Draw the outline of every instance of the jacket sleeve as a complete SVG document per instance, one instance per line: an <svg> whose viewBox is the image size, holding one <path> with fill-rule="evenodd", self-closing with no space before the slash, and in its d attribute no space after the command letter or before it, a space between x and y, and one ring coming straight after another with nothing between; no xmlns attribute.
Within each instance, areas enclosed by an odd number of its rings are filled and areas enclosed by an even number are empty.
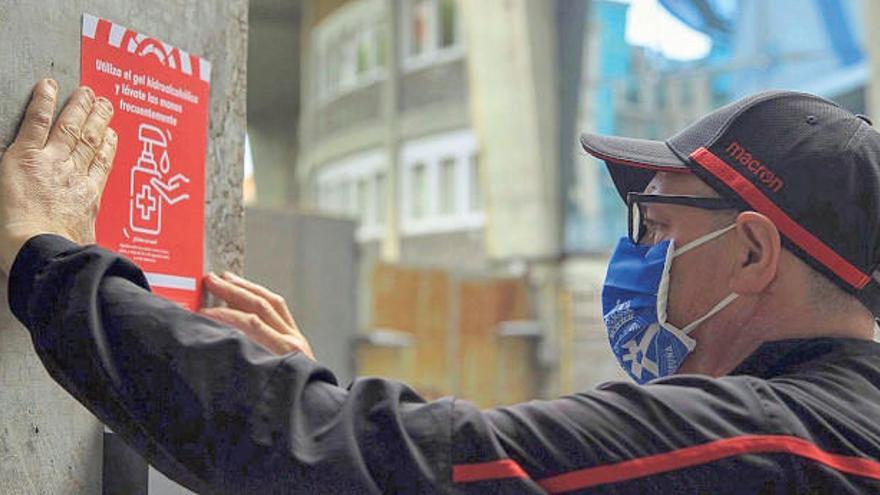
<svg viewBox="0 0 880 495"><path fill-rule="evenodd" d="M450 447L451 399L426 403L408 387L388 380L359 379L346 389L339 386L330 371L299 353L278 357L261 348L234 329L196 315L150 293L143 273L125 258L95 246L82 247L58 236L43 235L30 239L17 256L9 280L10 305L17 318L29 329L37 353L52 377L162 472L198 493L378 493L393 489L403 493L448 491L451 482Z"/></svg>

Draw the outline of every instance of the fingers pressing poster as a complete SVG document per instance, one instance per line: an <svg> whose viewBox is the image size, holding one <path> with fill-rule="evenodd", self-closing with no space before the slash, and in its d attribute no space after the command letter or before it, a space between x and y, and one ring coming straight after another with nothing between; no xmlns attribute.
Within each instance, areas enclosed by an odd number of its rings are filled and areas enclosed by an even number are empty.
<svg viewBox="0 0 880 495"><path fill-rule="evenodd" d="M111 125L119 135L116 159L103 196L97 223L97 243L130 258L144 270L153 291L191 310L199 309L203 263L205 162L210 81L210 65L206 60L117 24L86 14L83 18L82 35L81 84L90 86L98 96L104 96L113 103L115 112Z"/></svg>

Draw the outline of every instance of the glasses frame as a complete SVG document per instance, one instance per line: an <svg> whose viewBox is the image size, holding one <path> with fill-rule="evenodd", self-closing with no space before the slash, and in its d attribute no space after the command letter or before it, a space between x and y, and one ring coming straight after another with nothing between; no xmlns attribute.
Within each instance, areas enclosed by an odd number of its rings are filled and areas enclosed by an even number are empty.
<svg viewBox="0 0 880 495"><path fill-rule="evenodd" d="M744 211L745 209L741 203L730 199L684 195L667 195L629 192L627 196L628 218L628 236L632 242L638 244L646 232L640 205L652 203L677 205L715 211L730 209Z"/></svg>

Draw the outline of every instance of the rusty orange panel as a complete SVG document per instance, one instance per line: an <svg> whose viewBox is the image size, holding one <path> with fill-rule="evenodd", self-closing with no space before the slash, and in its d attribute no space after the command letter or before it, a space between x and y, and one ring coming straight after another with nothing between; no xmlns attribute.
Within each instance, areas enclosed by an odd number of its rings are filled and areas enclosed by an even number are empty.
<svg viewBox="0 0 880 495"><path fill-rule="evenodd" d="M466 280L454 283L446 272L438 270L420 270L378 263L373 271L372 286L373 327L394 329L410 333L413 337L413 368L407 370L407 376L396 374L387 376L407 381L425 396L431 397L454 393L474 402L483 408L534 396L537 371L533 362L533 349L518 341L503 342L497 335L498 324L504 321L528 319L530 314L527 285L521 279L507 279ZM368 351L360 374L368 370L401 373L391 364L374 363L373 359L396 359L392 354L376 351ZM449 338L454 326L451 312L452 296L458 304L458 339ZM457 348L450 348L450 342L457 342Z"/></svg>
<svg viewBox="0 0 880 495"><path fill-rule="evenodd" d="M459 395L481 407L489 407L495 404L497 348L495 341L495 322L497 315L498 299L492 281L465 281L459 285L459 337L458 362L460 366L459 375Z"/></svg>
<svg viewBox="0 0 880 495"><path fill-rule="evenodd" d="M534 387L526 383L511 385L522 374L528 375L537 372L527 361L522 363L523 369L517 369L515 374L502 376L515 361L526 354L516 348L518 344L510 343L511 349L504 349L497 333L498 324L504 321L525 319L529 317L528 291L524 281L517 279L465 281L460 284L459 291L460 308L459 321L460 330L458 356L461 364L459 394L481 407L489 407L508 402L510 397L533 397ZM509 391L500 388L515 387Z"/></svg>
<svg viewBox="0 0 880 495"><path fill-rule="evenodd" d="M417 312L416 304L418 300L418 274L415 270L411 270L391 265L378 263L374 266L371 291L372 299L371 324L372 328L386 328L409 332L413 332L416 326Z"/></svg>
<svg viewBox="0 0 880 495"><path fill-rule="evenodd" d="M433 390L437 394L443 395L452 393L451 386L451 376L449 368L449 339L450 325L449 276L443 271L434 270L420 272L417 292L416 321L414 331L416 351L416 380L420 387Z"/></svg>
<svg viewBox="0 0 880 495"><path fill-rule="evenodd" d="M372 287L372 327L377 328L387 328L412 333L414 340L415 369L412 385L425 395L443 395L452 393L451 384L449 345L450 322L449 277L446 272L438 270L420 270L378 263L373 270Z"/></svg>
<svg viewBox="0 0 880 495"><path fill-rule="evenodd" d="M495 281L495 287L497 294L497 306L496 323L513 320L521 320L529 318L528 290L524 281L519 279L503 279Z"/></svg>

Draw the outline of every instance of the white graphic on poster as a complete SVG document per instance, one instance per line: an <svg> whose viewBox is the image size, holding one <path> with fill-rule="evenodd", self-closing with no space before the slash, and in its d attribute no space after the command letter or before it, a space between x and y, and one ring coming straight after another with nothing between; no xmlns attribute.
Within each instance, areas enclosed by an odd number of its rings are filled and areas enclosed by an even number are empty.
<svg viewBox="0 0 880 495"><path fill-rule="evenodd" d="M141 153L135 166L131 169L129 207L129 227L133 232L157 236L162 230L163 204L170 206L189 199L189 194L179 190L191 181L185 175L178 173L171 176L171 165L168 152L170 133L150 124L142 123L138 129L138 140L142 146Z"/></svg>

